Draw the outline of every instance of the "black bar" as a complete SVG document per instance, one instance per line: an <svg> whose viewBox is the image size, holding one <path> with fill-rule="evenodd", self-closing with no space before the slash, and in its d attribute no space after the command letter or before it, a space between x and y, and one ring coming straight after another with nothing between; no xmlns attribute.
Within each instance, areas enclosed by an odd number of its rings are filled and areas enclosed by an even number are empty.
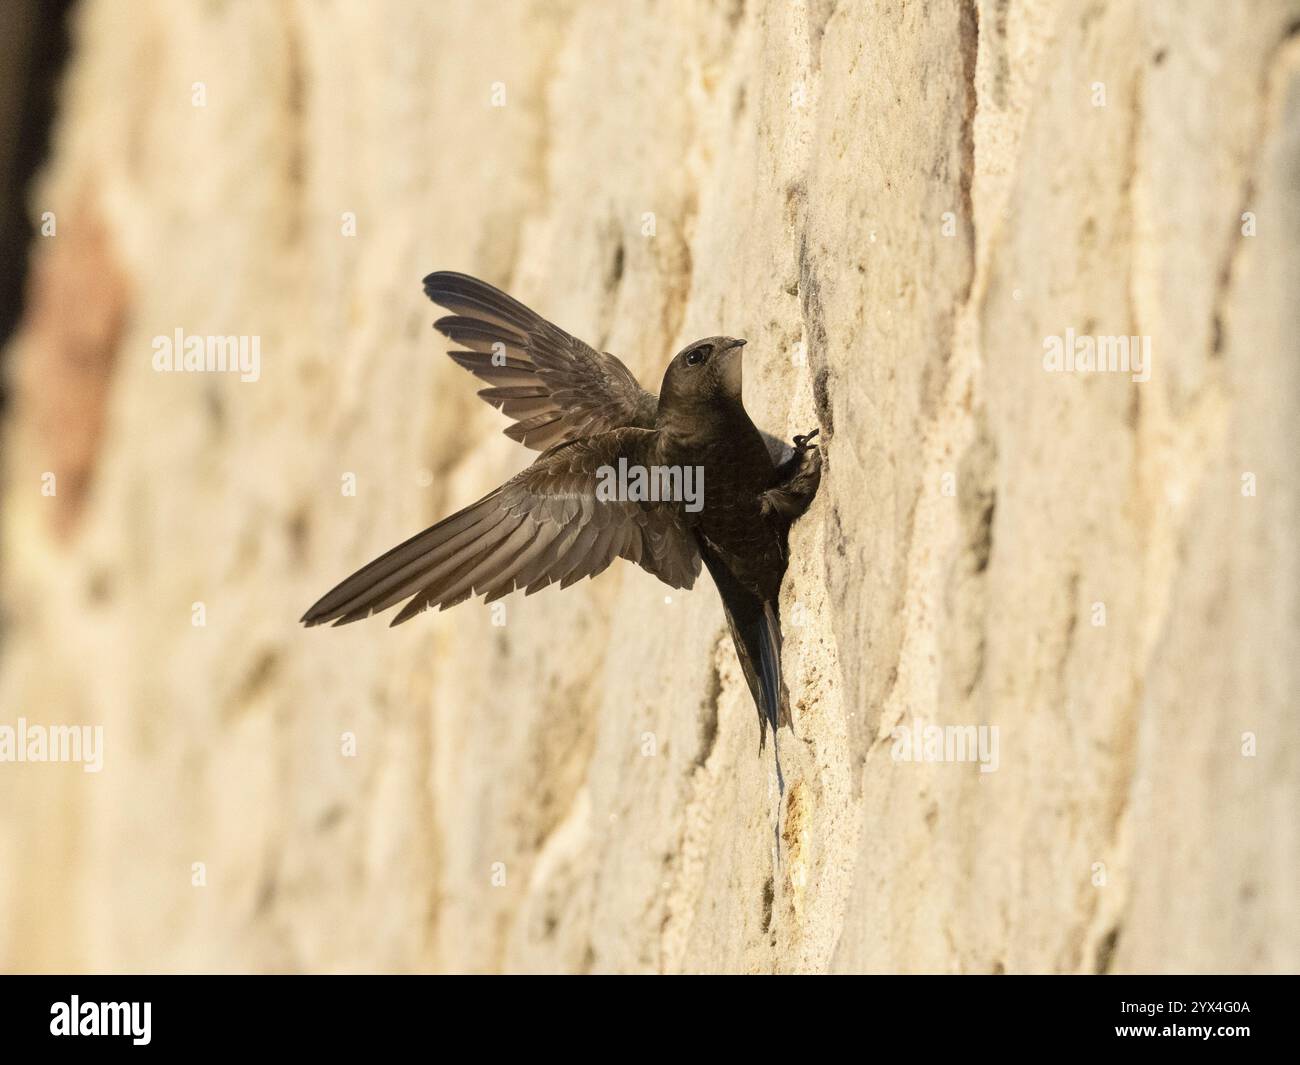
<svg viewBox="0 0 1300 1065"><path fill-rule="evenodd" d="M1220 1053L1292 1049L1296 1036L1295 978L1258 976L976 977L868 977L834 985L787 980L780 990L696 985L641 980L634 996L611 981L586 981L583 987L528 978L301 976L10 976L0 984L0 1028L6 1060L21 1061L13 1052L44 1053L70 1046L94 1052L110 1042L131 1053L281 1048L329 1053L423 1045L431 1058L467 1040L489 1052L515 1038L533 1043L533 1053L600 1051L613 1056L658 1042L667 1050L697 1027L742 1042L767 1029L773 1042L787 1034L808 1049L821 1042L855 1044L864 1053L894 1044L931 1051L938 1047L1044 1050L1137 1047L1184 1050L1199 1045ZM79 1010L78 1032L115 1023L126 1034L51 1034L70 1021L74 995ZM774 1005L755 1018L752 1004L767 997Z"/></svg>

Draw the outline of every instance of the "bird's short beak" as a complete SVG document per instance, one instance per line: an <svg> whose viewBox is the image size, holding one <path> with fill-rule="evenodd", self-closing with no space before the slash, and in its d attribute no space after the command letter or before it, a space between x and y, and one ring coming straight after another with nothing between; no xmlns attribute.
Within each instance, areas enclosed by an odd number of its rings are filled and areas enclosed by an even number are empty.
<svg viewBox="0 0 1300 1065"><path fill-rule="evenodd" d="M743 378L743 354L742 349L747 341L743 339L732 339L722 352L727 356L723 371L723 378L727 392L736 398L740 398Z"/></svg>

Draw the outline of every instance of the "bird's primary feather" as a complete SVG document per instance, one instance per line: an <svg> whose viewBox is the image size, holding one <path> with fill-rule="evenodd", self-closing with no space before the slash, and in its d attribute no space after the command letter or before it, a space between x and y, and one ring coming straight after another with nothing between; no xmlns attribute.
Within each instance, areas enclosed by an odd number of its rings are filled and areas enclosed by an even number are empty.
<svg viewBox="0 0 1300 1065"><path fill-rule="evenodd" d="M598 498L597 486L601 469L615 467L621 458L631 464L654 465L654 431L626 428L557 445L504 485L473 504L387 552L336 586L309 609L301 620L309 626L326 623L347 624L411 599L392 623L399 624L434 605L444 609L476 594L491 601L521 587L533 592L553 582L568 583L601 572L619 556L635 563L673 587L691 588L700 568L699 556L680 509L672 503Z"/></svg>
<svg viewBox="0 0 1300 1065"><path fill-rule="evenodd" d="M508 436L540 452L562 442L623 427L653 428L657 401L616 356L596 351L493 286L465 274L443 271L430 274L423 281L425 294L435 303L454 313L435 322L435 328L466 350L450 352L452 359L491 386L478 394L517 423L504 430ZM529 394L504 395L503 390L532 386Z"/></svg>

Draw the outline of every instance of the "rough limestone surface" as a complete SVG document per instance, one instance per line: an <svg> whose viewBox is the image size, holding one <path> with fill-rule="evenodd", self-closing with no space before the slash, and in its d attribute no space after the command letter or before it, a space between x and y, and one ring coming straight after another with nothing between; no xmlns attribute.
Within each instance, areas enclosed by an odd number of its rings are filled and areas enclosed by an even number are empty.
<svg viewBox="0 0 1300 1065"><path fill-rule="evenodd" d="M90 1L76 10L74 49L50 166L29 196L32 218L53 211L58 230L38 239L29 315L6 358L13 399L3 429L0 723L102 725L104 767L0 763L0 968L11 970L975 972L1274 971L1300 968L1300 486L1300 34L1296 2L765 2L190 4ZM634 369L651 388L684 342L718 332L747 337L745 400L757 423L783 439L820 425L827 467L818 500L796 528L782 603L795 731L780 736L788 788L782 804L710 580L676 593L626 563L579 587L423 616L407 626L301 630L296 619L321 592L365 561L496 485L530 461L434 335L419 278L440 267L482 275ZM154 371L154 337L256 335L261 377ZM1149 374L1048 372L1045 343L1071 335L1150 338ZM996 726L997 763L902 761L896 728Z"/></svg>

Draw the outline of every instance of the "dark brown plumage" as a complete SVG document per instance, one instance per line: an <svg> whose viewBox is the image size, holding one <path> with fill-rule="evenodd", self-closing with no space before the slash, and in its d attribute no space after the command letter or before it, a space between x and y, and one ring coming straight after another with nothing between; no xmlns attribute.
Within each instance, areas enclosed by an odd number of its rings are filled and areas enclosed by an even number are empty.
<svg viewBox="0 0 1300 1065"><path fill-rule="evenodd" d="M489 602L520 588L528 595L554 582L564 587L602 571L617 557L632 561L674 588L691 588L703 561L718 587L739 658L759 713L762 744L767 728L789 723L787 696L781 678L778 606L790 524L808 507L820 481L820 454L808 437L796 437L794 451L778 466L741 402L742 340L715 336L688 346L671 361L658 398L642 388L621 361L574 338L491 285L462 274L440 271L424 279L425 294L452 313L434 325L459 347L448 354L488 385L478 394L513 420L505 434L542 453L532 465L477 502L392 549L337 585L305 613L305 625L350 623L409 599L391 623L400 624L433 605L445 609L478 594ZM597 490L603 473L621 462L630 468L689 467L702 471L702 507L694 511L681 499L610 498Z"/></svg>

